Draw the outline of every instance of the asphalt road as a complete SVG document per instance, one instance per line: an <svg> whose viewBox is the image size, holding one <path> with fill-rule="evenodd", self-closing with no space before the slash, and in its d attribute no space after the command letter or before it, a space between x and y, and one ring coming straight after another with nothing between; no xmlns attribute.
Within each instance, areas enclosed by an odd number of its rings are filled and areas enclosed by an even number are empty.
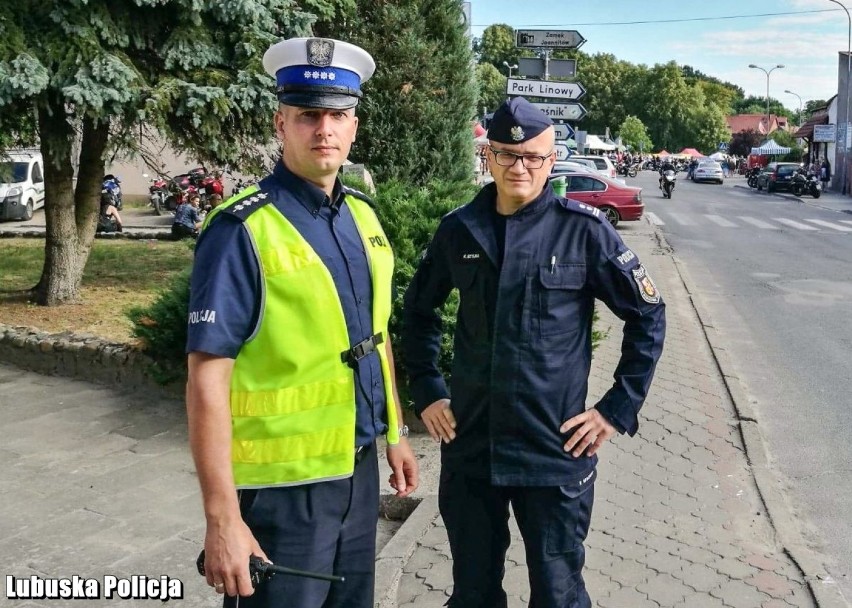
<svg viewBox="0 0 852 608"><path fill-rule="evenodd" d="M852 401L852 322L852 216L744 188L743 178L732 178L723 185L695 184L680 178L672 200L663 199L653 172L644 172L626 183L642 186L648 219L660 226L697 288L728 348L741 379L755 407L772 462L808 542L835 561L827 566L847 597L852 597L852 419L849 406ZM629 222L619 229L630 230Z"/></svg>

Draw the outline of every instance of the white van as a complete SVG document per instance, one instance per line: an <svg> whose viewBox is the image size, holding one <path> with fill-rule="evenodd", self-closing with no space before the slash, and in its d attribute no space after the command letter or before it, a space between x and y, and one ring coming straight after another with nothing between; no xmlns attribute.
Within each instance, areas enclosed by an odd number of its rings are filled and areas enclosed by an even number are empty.
<svg viewBox="0 0 852 608"><path fill-rule="evenodd" d="M0 220L31 220L34 211L44 206L45 190L42 154L37 150L10 150L6 152L0 152Z"/></svg>

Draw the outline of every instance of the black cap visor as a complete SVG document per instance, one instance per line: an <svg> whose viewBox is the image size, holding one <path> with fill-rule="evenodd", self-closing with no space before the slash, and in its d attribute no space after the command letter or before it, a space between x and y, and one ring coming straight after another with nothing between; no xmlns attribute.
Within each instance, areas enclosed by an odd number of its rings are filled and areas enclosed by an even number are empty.
<svg viewBox="0 0 852 608"><path fill-rule="evenodd" d="M280 103L291 106L328 109L350 109L356 107L361 97L361 92L347 87L306 87L280 86L277 91L277 96Z"/></svg>

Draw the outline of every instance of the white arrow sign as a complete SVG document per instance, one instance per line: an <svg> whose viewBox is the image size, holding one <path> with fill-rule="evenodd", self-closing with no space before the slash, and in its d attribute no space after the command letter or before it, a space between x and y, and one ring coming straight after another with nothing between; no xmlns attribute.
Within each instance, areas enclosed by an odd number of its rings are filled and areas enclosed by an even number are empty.
<svg viewBox="0 0 852 608"><path fill-rule="evenodd" d="M557 160L562 161L567 160L570 156L570 150L567 144L558 143L555 145L555 149L557 156Z"/></svg>
<svg viewBox="0 0 852 608"><path fill-rule="evenodd" d="M572 82L540 81L511 78L507 79L507 86L506 91L507 95L523 95L537 97L572 100L576 100L581 98L586 92L585 88L578 83Z"/></svg>
<svg viewBox="0 0 852 608"><path fill-rule="evenodd" d="M566 140L570 139L574 137L574 129L570 125L564 124L554 124L555 134L555 140Z"/></svg>
<svg viewBox="0 0 852 608"><path fill-rule="evenodd" d="M585 108L580 103L551 104L549 103L532 103L552 119L577 121L583 118L587 112Z"/></svg>

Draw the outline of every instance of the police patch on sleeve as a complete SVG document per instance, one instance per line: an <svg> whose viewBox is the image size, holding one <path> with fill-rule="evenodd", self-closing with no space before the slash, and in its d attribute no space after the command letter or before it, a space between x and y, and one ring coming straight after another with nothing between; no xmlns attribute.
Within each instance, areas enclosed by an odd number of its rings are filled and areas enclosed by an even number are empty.
<svg viewBox="0 0 852 608"><path fill-rule="evenodd" d="M660 302L660 295L653 281L647 273L643 265L641 264L631 271L634 279L639 289L640 295L645 302L652 304L656 304Z"/></svg>

